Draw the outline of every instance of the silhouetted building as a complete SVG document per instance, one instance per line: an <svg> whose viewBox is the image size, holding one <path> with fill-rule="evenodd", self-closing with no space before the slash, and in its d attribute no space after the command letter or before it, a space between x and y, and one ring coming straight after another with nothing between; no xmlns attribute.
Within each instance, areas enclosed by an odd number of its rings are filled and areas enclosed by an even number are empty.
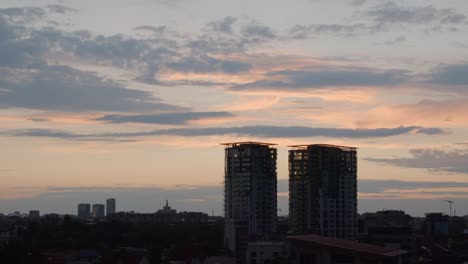
<svg viewBox="0 0 468 264"><path fill-rule="evenodd" d="M77 213L79 218L84 219L89 219L91 216L91 205L89 204L78 204L78 213Z"/></svg>
<svg viewBox="0 0 468 264"><path fill-rule="evenodd" d="M381 210L383 211L378 211L374 213L366 213L362 214L359 218L362 223L362 230L358 231L367 233L370 228L393 227L410 227L410 221L412 220L411 216L410 216L403 211L399 210Z"/></svg>
<svg viewBox="0 0 468 264"><path fill-rule="evenodd" d="M177 212L176 210L171 208L168 203L168 200L166 200L166 203L164 207L163 205L163 208L158 210L157 213L162 214L176 214Z"/></svg>
<svg viewBox="0 0 468 264"><path fill-rule="evenodd" d="M108 216L112 214L116 213L116 202L115 198L110 198L106 200L106 215Z"/></svg>
<svg viewBox="0 0 468 264"><path fill-rule="evenodd" d="M92 217L95 218L104 218L105 206L104 204L93 204L92 209Z"/></svg>
<svg viewBox="0 0 468 264"><path fill-rule="evenodd" d="M425 235L429 238L440 237L444 237L448 236L449 232L449 216L442 213L425 213L426 217L424 223L424 227Z"/></svg>
<svg viewBox="0 0 468 264"><path fill-rule="evenodd" d="M109 216L108 219L115 221L127 222L138 223L147 223L151 222L166 223L179 223L183 222L192 223L204 223L208 222L208 214L200 212L182 212L170 214L165 214L160 212L154 213L146 213L124 212L118 212Z"/></svg>
<svg viewBox="0 0 468 264"><path fill-rule="evenodd" d="M453 237L456 236L461 236L463 233L466 227L467 222L463 217L453 216L451 217L449 217L449 236Z"/></svg>
<svg viewBox="0 0 468 264"><path fill-rule="evenodd" d="M314 145L295 145L289 152L289 194L290 232L294 234L314 234L338 238L353 239L357 231L357 155L356 148L332 145L316 144Z"/></svg>
<svg viewBox="0 0 468 264"><path fill-rule="evenodd" d="M251 240L268 239L269 235L276 231L277 204L277 175L276 168L277 150L273 144L253 142L239 142L237 143L226 143L225 154L224 208L225 218L225 244L228 250L234 253L240 259L244 259L247 242Z"/></svg>
<svg viewBox="0 0 468 264"><path fill-rule="evenodd" d="M29 213L29 219L33 220L37 220L40 219L40 211L36 210L30 210Z"/></svg>
<svg viewBox="0 0 468 264"><path fill-rule="evenodd" d="M63 222L63 218L58 214L54 213L49 213L51 214L45 214L42 218L41 222L44 223L54 225L58 225L62 223Z"/></svg>

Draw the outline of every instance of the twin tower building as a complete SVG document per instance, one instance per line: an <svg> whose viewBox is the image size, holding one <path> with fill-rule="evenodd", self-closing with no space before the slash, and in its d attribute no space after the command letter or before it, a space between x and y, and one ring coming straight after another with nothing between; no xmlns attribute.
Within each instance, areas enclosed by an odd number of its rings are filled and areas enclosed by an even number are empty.
<svg viewBox="0 0 468 264"><path fill-rule="evenodd" d="M337 238L352 239L357 231L357 155L356 148L342 146L319 144L290 146L289 155L289 229L290 235L313 234ZM236 255L244 252L249 241L269 240L273 239L276 232L277 206L277 150L274 144L254 142L239 142L235 143L225 143L225 179L224 183L225 239L226 247Z"/></svg>

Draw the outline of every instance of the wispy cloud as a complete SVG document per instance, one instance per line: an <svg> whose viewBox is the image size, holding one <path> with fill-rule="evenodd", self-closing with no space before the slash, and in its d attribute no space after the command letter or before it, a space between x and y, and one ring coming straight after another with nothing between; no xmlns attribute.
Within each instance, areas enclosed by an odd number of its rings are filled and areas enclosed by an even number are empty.
<svg viewBox="0 0 468 264"><path fill-rule="evenodd" d="M191 137L206 136L229 135L272 138L295 138L318 137L345 138L371 138L388 137L413 133L428 135L442 134L446 132L439 128L409 127L361 129L323 128L292 126L243 126L241 127L221 127L199 128L179 128L155 130L142 132L112 133L80 134L57 130L39 129L13 130L1 132L0 134L9 136L22 137L33 137L56 138L76 140L116 140L124 138L146 137L157 136L174 136Z"/></svg>
<svg viewBox="0 0 468 264"><path fill-rule="evenodd" d="M266 79L244 84L236 85L232 88L233 90L266 89L271 89L288 90L314 88L333 87L352 87L381 86L392 86L404 83L410 80L410 76L408 72L403 70L385 70L379 71L370 69L356 68L351 67L345 68L324 66L324 67L312 70L288 70L271 72L266 74Z"/></svg>
<svg viewBox="0 0 468 264"><path fill-rule="evenodd" d="M183 112L179 113L165 113L159 114L137 115L106 115L93 120L102 121L112 123L134 123L157 124L182 125L194 121L205 119L220 118L233 117L234 114L227 112Z"/></svg>
<svg viewBox="0 0 468 264"><path fill-rule="evenodd" d="M452 24L463 24L466 20L466 16L456 10L448 8L444 8L440 9L430 5L422 6L404 6L392 1L387 1L371 8L366 15L373 19L375 23L383 25L388 24L421 24L423 25L429 23Z"/></svg>

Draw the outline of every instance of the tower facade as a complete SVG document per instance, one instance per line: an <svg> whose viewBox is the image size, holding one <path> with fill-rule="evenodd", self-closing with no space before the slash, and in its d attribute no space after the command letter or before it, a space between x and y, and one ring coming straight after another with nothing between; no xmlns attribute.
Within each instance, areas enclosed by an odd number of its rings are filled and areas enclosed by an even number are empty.
<svg viewBox="0 0 468 264"><path fill-rule="evenodd" d="M77 211L78 218L83 219L89 219L91 216L91 205L89 204L78 204Z"/></svg>
<svg viewBox="0 0 468 264"><path fill-rule="evenodd" d="M93 204L92 207L92 217L95 218L104 218L105 209L105 205L103 204Z"/></svg>
<svg viewBox="0 0 468 264"><path fill-rule="evenodd" d="M224 208L225 218L225 244L228 250L242 258L248 242L261 239L267 239L272 233L276 232L277 202L277 175L276 168L277 150L273 144L253 142L239 142L237 143L226 143L225 154Z"/></svg>
<svg viewBox="0 0 468 264"><path fill-rule="evenodd" d="M290 232L296 234L314 234L338 238L353 239L357 231L357 148L331 145L317 144L314 145L301 145L293 146L289 153L289 196Z"/></svg>
<svg viewBox="0 0 468 264"><path fill-rule="evenodd" d="M106 215L108 216L116 213L116 202L115 198L110 198L106 200Z"/></svg>

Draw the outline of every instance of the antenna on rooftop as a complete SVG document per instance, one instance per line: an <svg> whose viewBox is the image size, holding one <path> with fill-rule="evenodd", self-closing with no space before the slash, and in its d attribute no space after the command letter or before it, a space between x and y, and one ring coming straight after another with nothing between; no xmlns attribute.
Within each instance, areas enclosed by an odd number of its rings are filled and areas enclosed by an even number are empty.
<svg viewBox="0 0 468 264"><path fill-rule="evenodd" d="M450 212L449 210L449 216L452 216L452 206L454 203L454 201L450 200L445 200L445 202L449 203L449 208Z"/></svg>

